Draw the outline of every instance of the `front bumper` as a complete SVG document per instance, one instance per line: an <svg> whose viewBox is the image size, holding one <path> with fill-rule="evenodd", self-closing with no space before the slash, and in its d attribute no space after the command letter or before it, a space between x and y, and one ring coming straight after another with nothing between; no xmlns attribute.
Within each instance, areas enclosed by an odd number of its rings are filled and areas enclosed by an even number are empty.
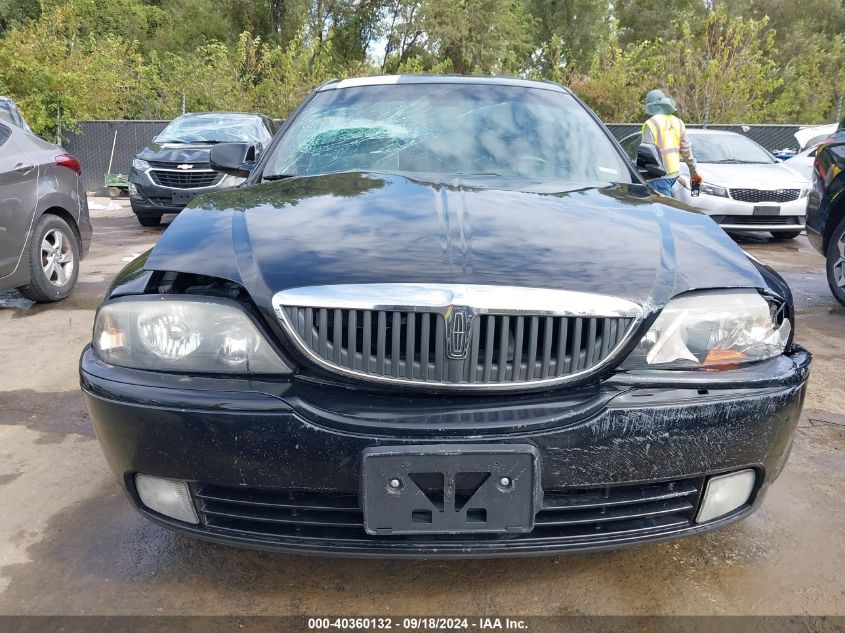
<svg viewBox="0 0 845 633"><path fill-rule="evenodd" d="M677 199L711 216L724 230L733 232L748 231L802 231L805 227L807 203L807 197L784 203L750 203L723 197L704 194L695 197L691 196L690 191L676 183L673 192ZM756 207L779 207L779 212L772 214L755 212Z"/></svg>
<svg viewBox="0 0 845 633"><path fill-rule="evenodd" d="M194 196L226 190L234 187L241 183L243 179L225 176L217 183L211 186L191 188L178 188L162 186L154 182L148 171L143 172L133 167L130 171L129 178L130 186L130 203L133 210L137 215L159 216L163 214L179 213L186 207Z"/></svg>
<svg viewBox="0 0 845 633"><path fill-rule="evenodd" d="M122 369L100 362L88 347L81 358L81 380L87 406L110 467L140 512L158 523L216 541L259 548L345 555L452 557L524 555L609 548L699 533L744 517L757 507L787 458L803 400L811 355L800 349L753 368L709 375L688 373L619 374L584 392L513 396L401 396L352 390L307 381L257 382L244 379L169 376ZM542 497L534 530L524 534L490 535L367 535L357 500L362 453L370 447L387 446L510 444L535 446L539 456ZM708 476L748 468L756 470L757 480L751 501L728 516L700 525L693 522L702 486ZM132 482L136 473L189 481L201 524L190 526L144 509ZM579 511L563 519L554 506L572 498L592 499L601 497L599 516Z"/></svg>

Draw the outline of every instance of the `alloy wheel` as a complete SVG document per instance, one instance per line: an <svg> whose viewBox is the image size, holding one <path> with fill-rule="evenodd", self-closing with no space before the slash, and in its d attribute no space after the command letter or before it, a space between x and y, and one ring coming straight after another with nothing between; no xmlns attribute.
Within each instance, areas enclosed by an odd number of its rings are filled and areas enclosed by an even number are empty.
<svg viewBox="0 0 845 633"><path fill-rule="evenodd" d="M845 288L845 232L839 238L836 245L834 247L838 252L838 259L832 264L833 275L835 283L841 288Z"/></svg>
<svg viewBox="0 0 845 633"><path fill-rule="evenodd" d="M46 279L54 286L61 287L67 284L72 275L75 263L70 240L63 232L57 229L51 229L45 234L41 244L41 264Z"/></svg>

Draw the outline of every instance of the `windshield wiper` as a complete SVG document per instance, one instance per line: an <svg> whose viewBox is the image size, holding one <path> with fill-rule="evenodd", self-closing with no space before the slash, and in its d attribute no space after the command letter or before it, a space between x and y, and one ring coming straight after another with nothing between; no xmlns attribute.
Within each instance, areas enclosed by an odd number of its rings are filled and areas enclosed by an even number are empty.
<svg viewBox="0 0 845 633"><path fill-rule="evenodd" d="M282 174L273 174L261 177L263 181L274 181L281 180L298 176L295 174Z"/></svg>

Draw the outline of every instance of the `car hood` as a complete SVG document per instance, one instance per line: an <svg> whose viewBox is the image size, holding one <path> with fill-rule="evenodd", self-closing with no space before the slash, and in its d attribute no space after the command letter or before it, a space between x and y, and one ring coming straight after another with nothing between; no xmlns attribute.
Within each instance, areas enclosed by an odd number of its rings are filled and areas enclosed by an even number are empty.
<svg viewBox="0 0 845 633"><path fill-rule="evenodd" d="M316 285L413 282L504 285L561 289L606 294L660 307L674 294L696 288L731 287L766 287L758 271L743 252L710 218L660 197L646 195L641 185L572 188L555 192L513 190L421 181L397 175L346 173L290 179L202 196L176 218L146 260L145 269L216 276L242 284L260 305L267 306L273 293L290 288Z"/></svg>
<svg viewBox="0 0 845 633"><path fill-rule="evenodd" d="M215 144L201 143L188 143L184 144L178 143L158 143L152 142L135 156L141 160L174 163L208 163L210 149Z"/></svg>
<svg viewBox="0 0 845 633"><path fill-rule="evenodd" d="M729 164L707 163L700 162L697 167L705 182L730 188L765 189L803 188L808 182L800 173L783 163L761 164ZM688 174L687 166L682 164L682 173Z"/></svg>

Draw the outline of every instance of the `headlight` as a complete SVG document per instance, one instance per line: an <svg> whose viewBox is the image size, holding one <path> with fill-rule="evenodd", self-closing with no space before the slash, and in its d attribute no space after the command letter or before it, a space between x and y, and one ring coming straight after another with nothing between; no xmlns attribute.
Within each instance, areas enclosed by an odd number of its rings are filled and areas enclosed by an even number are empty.
<svg viewBox="0 0 845 633"><path fill-rule="evenodd" d="M684 369L715 368L763 360L778 356L783 352L791 332L791 323L785 316L782 304L768 301L755 290L691 291L670 300L649 330L622 365L623 369L657 368L664 369Z"/></svg>
<svg viewBox="0 0 845 633"><path fill-rule="evenodd" d="M723 187L704 182L702 182L700 186L700 193L708 195L723 197L728 197L727 189Z"/></svg>
<svg viewBox="0 0 845 633"><path fill-rule="evenodd" d="M132 162L132 166L136 169L140 171L146 171L150 169L150 164L146 161L138 158L134 158Z"/></svg>
<svg viewBox="0 0 845 633"><path fill-rule="evenodd" d="M282 374L291 371L270 346L247 315L235 305L217 301L161 298L157 300L125 300L103 305L98 312L94 328L93 345L96 354L104 361L124 367L177 372Z"/></svg>
<svg viewBox="0 0 845 633"><path fill-rule="evenodd" d="M812 185L807 185L802 188L800 195L800 198L807 198L810 193L812 189Z"/></svg>

